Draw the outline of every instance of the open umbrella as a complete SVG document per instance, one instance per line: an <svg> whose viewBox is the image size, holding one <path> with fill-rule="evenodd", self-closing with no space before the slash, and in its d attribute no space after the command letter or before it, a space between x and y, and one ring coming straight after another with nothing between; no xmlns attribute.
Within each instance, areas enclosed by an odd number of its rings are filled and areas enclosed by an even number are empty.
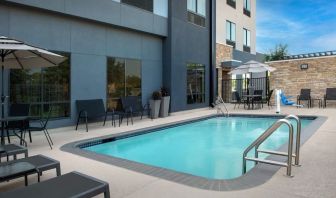
<svg viewBox="0 0 336 198"><path fill-rule="evenodd" d="M255 61L252 60L245 63L240 66L236 67L236 68L229 72L229 74L234 74L238 75L250 73L254 73L267 72L267 71L272 72L276 70L276 69L265 64Z"/></svg>
<svg viewBox="0 0 336 198"><path fill-rule="evenodd" d="M1 118L4 118L4 105L6 96L4 96L4 81L3 77L5 68L9 68L26 69L46 67L56 66L63 62L66 58L57 54L50 52L46 50L29 45L17 40L11 39L0 35L0 47L1 69L2 73L1 80L2 84L1 85L1 101L2 109Z"/></svg>

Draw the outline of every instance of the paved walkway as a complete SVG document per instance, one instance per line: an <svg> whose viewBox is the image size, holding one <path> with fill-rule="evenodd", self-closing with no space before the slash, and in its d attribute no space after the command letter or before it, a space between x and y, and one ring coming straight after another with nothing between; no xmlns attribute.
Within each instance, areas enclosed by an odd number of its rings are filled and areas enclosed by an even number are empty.
<svg viewBox="0 0 336 198"><path fill-rule="evenodd" d="M111 127L111 123L104 127L100 126L101 123L91 124L88 133L85 132L85 127L81 126L79 131L75 131L73 127L62 128L50 130L50 132L55 144L54 149L50 150L43 134L37 133L33 134L33 143L29 145L29 155L40 154L44 154L61 161L62 173L66 173L74 170L79 171L109 182L110 186L111 197L118 198L154 198L163 197L170 198L207 197L211 198L222 197L270 197L274 198L281 197L311 197L336 198L336 108L320 109L316 108L310 109L299 109L291 107L282 108L282 113L289 114L312 115L319 115L326 116L329 118L312 137L305 143L301 150L301 159L302 167L293 169L294 178L289 178L285 176L285 168L280 169L274 177L266 183L260 186L246 190L225 192L214 192L190 187L135 172L78 156L58 150L63 145L73 141L106 135L150 126L182 120L215 113L214 110L203 109L195 111L178 113L164 119L158 119L154 121L146 119L141 121L136 119L134 126ZM24 186L23 178L0 184L0 191L4 191ZM268 110L267 107L261 110L245 110L242 108L234 110L230 105L230 112L235 113L264 114L273 114L275 109ZM44 173L41 179L44 180L55 176L54 171ZM35 176L30 176L30 183L36 182Z"/></svg>

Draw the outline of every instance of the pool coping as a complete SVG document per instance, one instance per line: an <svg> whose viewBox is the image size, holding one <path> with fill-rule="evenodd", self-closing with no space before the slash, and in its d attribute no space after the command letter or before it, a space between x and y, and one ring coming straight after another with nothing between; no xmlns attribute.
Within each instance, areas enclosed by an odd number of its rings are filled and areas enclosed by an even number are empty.
<svg viewBox="0 0 336 198"><path fill-rule="evenodd" d="M174 182L196 188L215 191L230 191L247 189L258 186L267 182L282 167L263 164L259 163L253 168L245 174L239 177L232 179L210 179L185 173L132 161L115 157L97 153L83 149L81 148L105 142L107 140L124 138L153 132L161 129L173 127L216 117L216 115L208 115L195 118L172 122L155 126L138 129L115 134L107 135L73 142L63 145L60 150L98 161L116 166L140 173L152 176ZM313 122L308 125L309 126L302 130L301 137L301 146L317 131L328 118L324 116L300 116L300 118L315 118ZM243 116L244 117L255 117L259 118L266 117L282 118L287 115L271 114L230 114L230 116L235 117ZM285 158L273 155L266 158L270 160L285 161ZM282 151L286 151L289 143L285 143L277 150Z"/></svg>

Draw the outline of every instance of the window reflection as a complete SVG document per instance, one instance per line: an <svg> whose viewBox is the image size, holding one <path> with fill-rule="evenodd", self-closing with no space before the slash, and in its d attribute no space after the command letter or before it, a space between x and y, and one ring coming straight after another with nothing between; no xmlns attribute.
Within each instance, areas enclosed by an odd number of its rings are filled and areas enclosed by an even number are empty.
<svg viewBox="0 0 336 198"><path fill-rule="evenodd" d="M189 104L200 103L204 103L205 99L205 66L201 64L198 64L191 63L187 64L187 103Z"/></svg>
<svg viewBox="0 0 336 198"><path fill-rule="evenodd" d="M16 103L19 104L30 104L30 116L35 117L45 117L48 115L49 109L52 105L52 117L56 118L63 117L70 117L70 54L64 53L58 53L67 57L67 60L56 67L28 69L23 70L21 69L10 69L10 104Z"/></svg>
<svg viewBox="0 0 336 198"><path fill-rule="evenodd" d="M108 58L107 73L107 107L109 110L117 108L119 98L125 96L139 96L139 100L141 100L141 61L133 59L112 58Z"/></svg>

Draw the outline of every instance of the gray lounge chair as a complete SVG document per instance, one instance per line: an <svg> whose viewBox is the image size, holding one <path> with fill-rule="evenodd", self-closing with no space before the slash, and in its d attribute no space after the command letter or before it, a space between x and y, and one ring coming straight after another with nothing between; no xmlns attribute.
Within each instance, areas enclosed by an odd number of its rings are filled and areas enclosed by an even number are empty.
<svg viewBox="0 0 336 198"><path fill-rule="evenodd" d="M7 161L8 161L10 156L14 156L13 157L15 160L19 154L24 154L25 157L28 157L28 149L25 147L19 145L13 144L8 144L0 146L0 163L2 157L7 157Z"/></svg>
<svg viewBox="0 0 336 198"><path fill-rule="evenodd" d="M22 188L11 191L0 193L0 197L13 198L26 198L30 197L35 198L70 198L68 197L77 198L86 198L93 197L102 193L104 193L104 198L110 198L109 185L105 182L89 176L76 172L71 172L64 175L54 178Z"/></svg>
<svg viewBox="0 0 336 198"><path fill-rule="evenodd" d="M11 179L14 179L25 176L25 185L28 185L27 178L27 176L33 174L38 173L38 181L39 179L39 175L43 173L45 171L53 169L56 169L56 175L59 176L61 175L60 162L58 161L42 155L34 155L36 156L32 156L11 161L7 162L0 163L0 181L7 181Z"/></svg>

